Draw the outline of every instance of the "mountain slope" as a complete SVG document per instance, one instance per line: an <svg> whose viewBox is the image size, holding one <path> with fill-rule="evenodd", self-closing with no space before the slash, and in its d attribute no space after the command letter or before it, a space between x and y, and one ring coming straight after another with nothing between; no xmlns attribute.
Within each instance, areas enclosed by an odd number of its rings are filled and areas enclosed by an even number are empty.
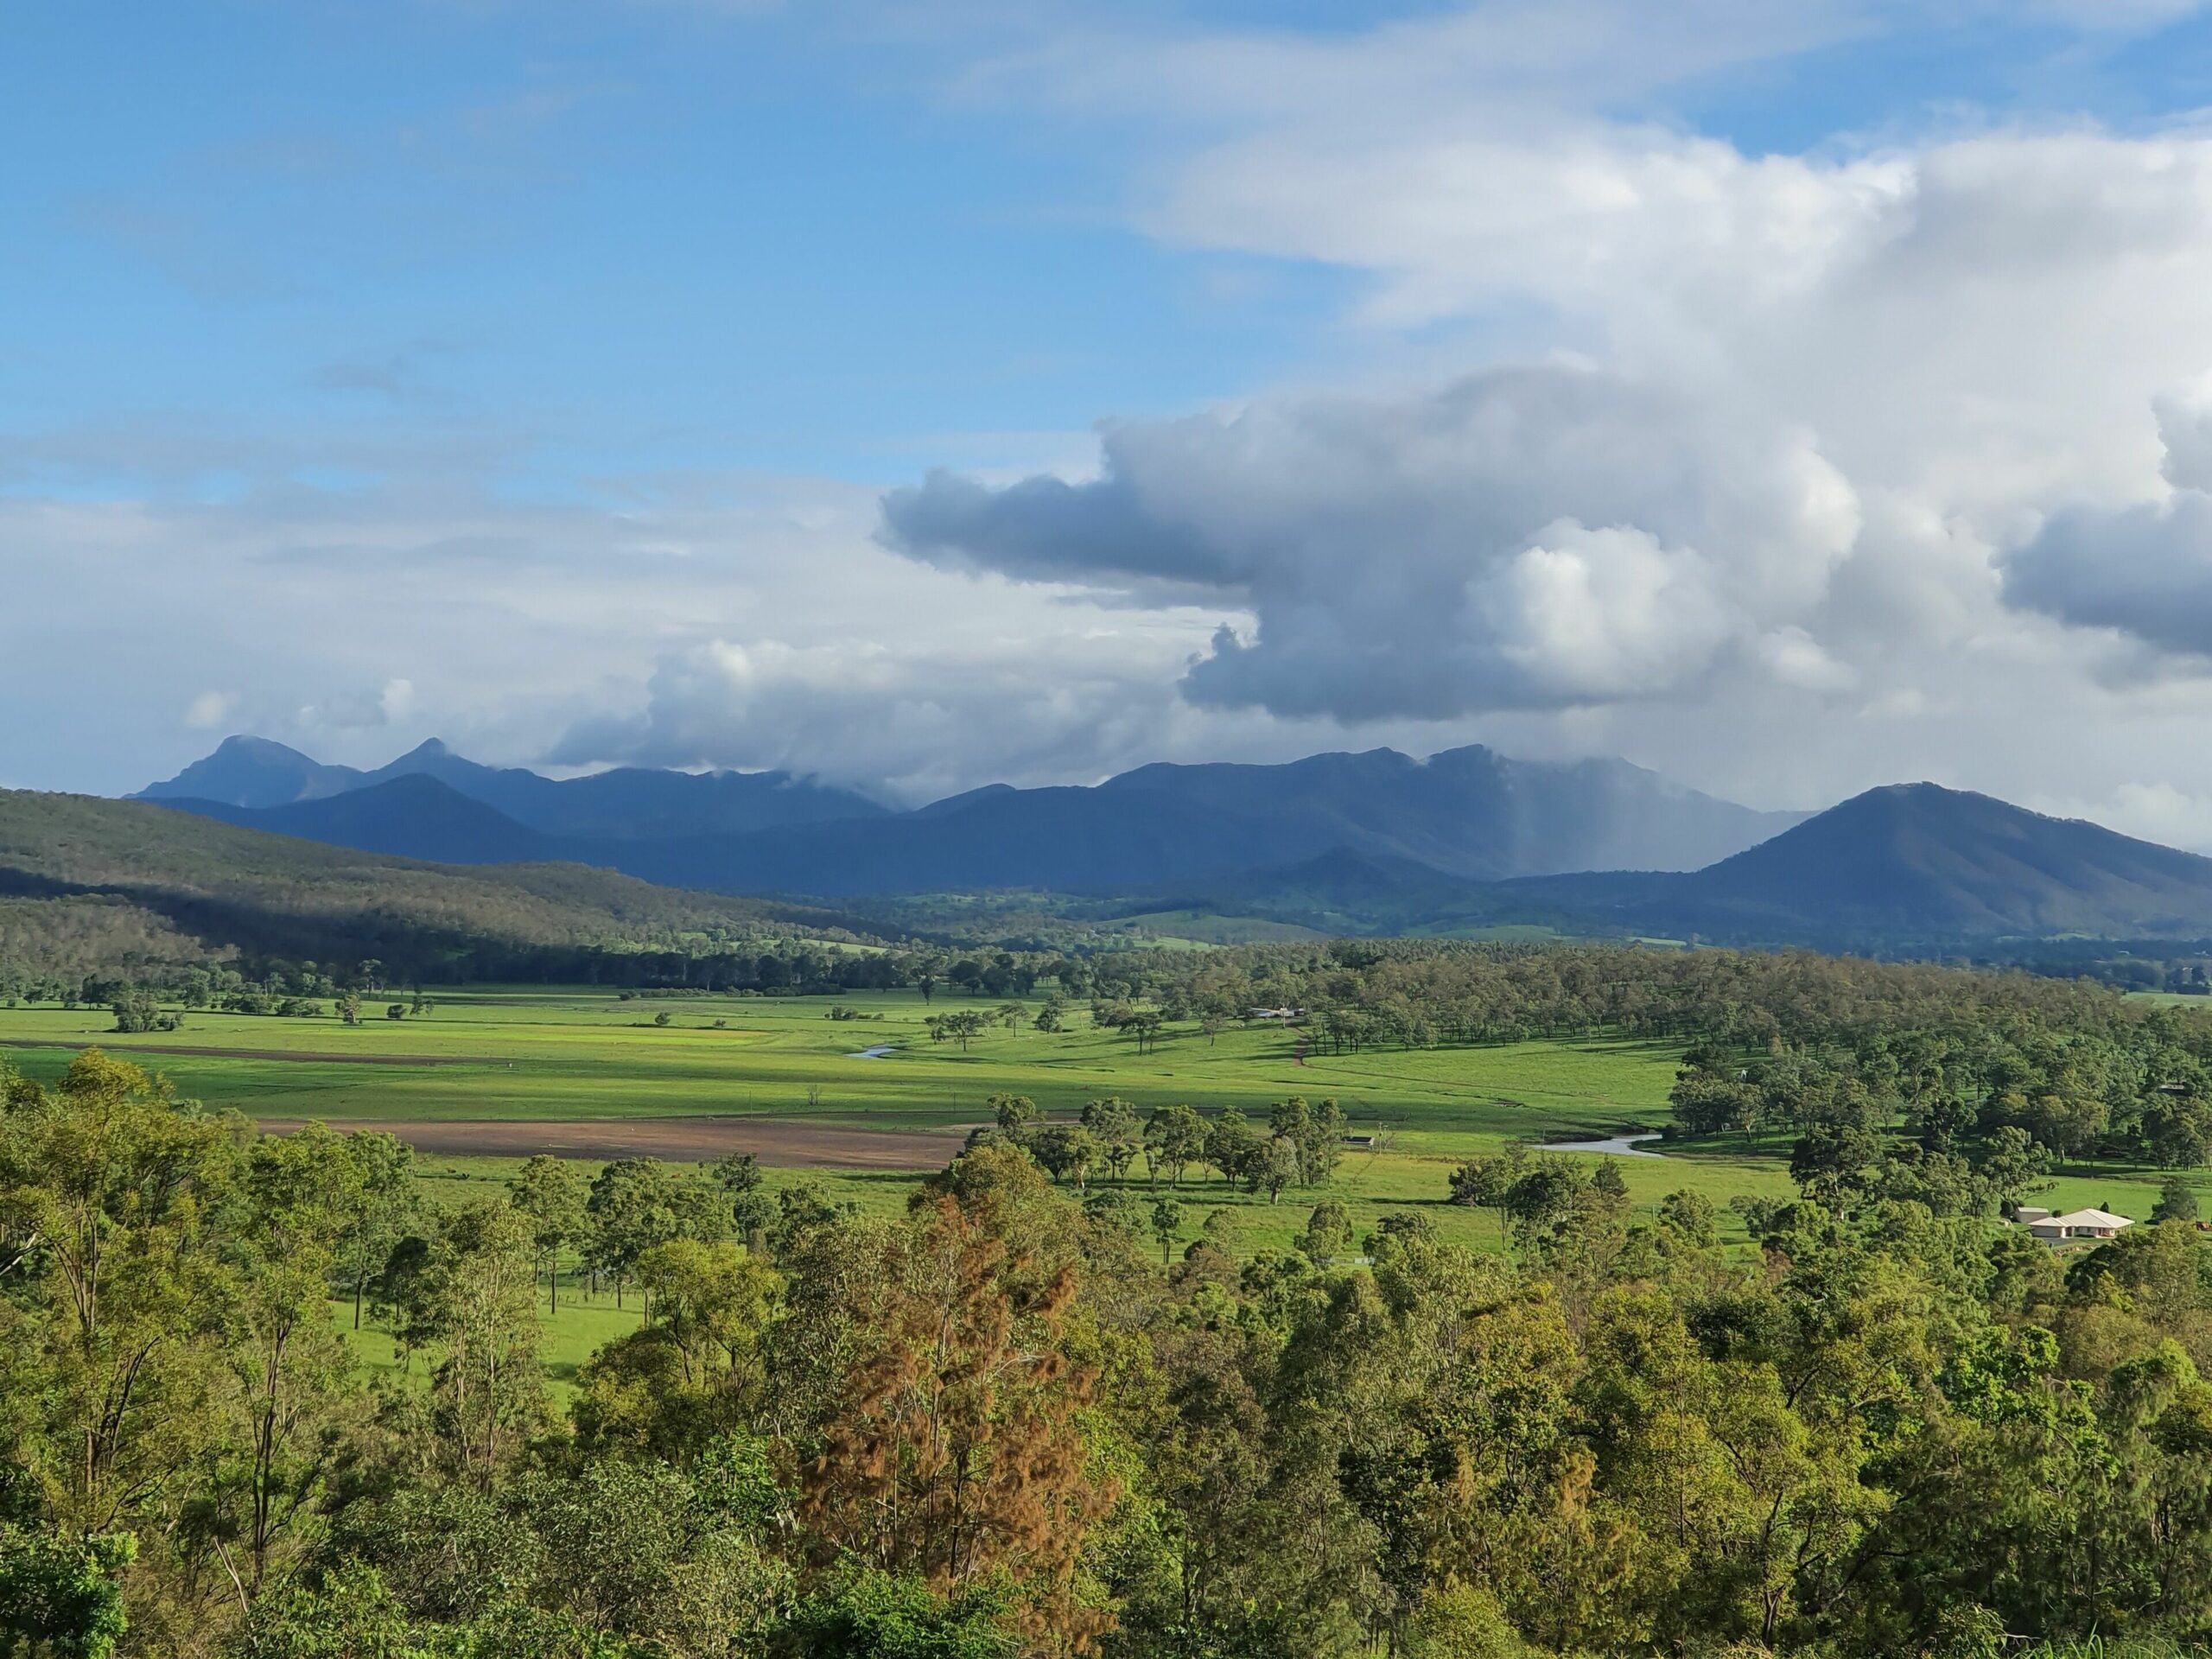
<svg viewBox="0 0 2212 1659"><path fill-rule="evenodd" d="M340 963L376 957L391 971L442 980L511 976L587 978L635 969L641 950L693 955L702 940L766 940L806 933L816 918L790 907L723 895L673 892L610 871L555 863L462 868L362 852L232 825L156 803L0 790L0 968L40 973L95 964L112 972L135 960L212 960L234 954Z"/></svg>
<svg viewBox="0 0 2212 1659"><path fill-rule="evenodd" d="M1895 931L1924 927L1966 934L2088 932L2115 937L2212 931L2212 860L2129 837L2084 821L2050 818L1991 798L1923 783L1867 791L1775 839L1686 878L1682 887L1694 903L1751 917L1770 913L1825 918L1840 925Z"/></svg>
<svg viewBox="0 0 2212 1659"><path fill-rule="evenodd" d="M1510 760L1475 746L1417 760L1388 749L1318 755L1286 765L1148 765L1093 787L985 787L897 815L859 797L779 773L698 775L631 769L564 781L474 764L432 741L375 772L360 773L332 801L244 801L238 791L206 797L230 821L381 850L486 863L557 857L615 868L663 884L735 891L858 896L1024 887L1099 894L1224 880L1298 865L1342 849L1468 880L1617 866L1688 869L1745 848L1798 821L1796 815L1761 813L1700 794L1617 760L1557 765ZM392 785L411 777L435 780L504 817L469 817L435 794L393 795ZM181 805L174 784L156 787Z"/></svg>
<svg viewBox="0 0 2212 1659"><path fill-rule="evenodd" d="M459 792L429 773L411 773L337 794L257 810L194 799L164 798L160 805L245 827L340 847L429 861L463 864L504 864L548 861L566 856L558 844L493 808Z"/></svg>
<svg viewBox="0 0 2212 1659"><path fill-rule="evenodd" d="M1451 874L1480 879L1601 868L1694 869L1800 823L1802 814L1759 812L1688 790L1620 760L1596 760L1562 765L1513 760L1472 745L1416 760L1392 750L1318 755L1282 766L1155 764L1118 776L1098 787L1101 797L1137 791L1186 812L1213 812L1294 828L1295 856L1311 857L1340 846L1422 863Z"/></svg>
<svg viewBox="0 0 2212 1659"><path fill-rule="evenodd" d="M270 808L335 794L358 786L365 774L352 767L325 765L280 743L256 737L236 735L226 739L213 753L190 764L171 779L149 785L137 798L203 800L242 808Z"/></svg>
<svg viewBox="0 0 2212 1659"><path fill-rule="evenodd" d="M2212 860L2133 838L2082 821L2050 818L1986 796L1923 784L1881 787L1857 796L1759 845L1690 874L1567 876L1505 884L1497 895L1511 911L1570 917L1585 925L1769 943L1888 944L2081 934L2110 938L2212 937Z"/></svg>
<svg viewBox="0 0 2212 1659"><path fill-rule="evenodd" d="M1759 813L1688 791L1618 762L1563 768L1507 760L1476 747L1417 761L1389 750L1319 755L1284 766L1149 766L1090 787L984 788L898 817L827 823L743 836L675 838L597 849L618 867L670 884L831 895L910 893L983 887L1033 887L1087 893L1149 891L1181 884L1228 881L1347 849L1470 880L1584 868L1647 847L1655 859L1719 858L1798 821L1796 815Z"/></svg>

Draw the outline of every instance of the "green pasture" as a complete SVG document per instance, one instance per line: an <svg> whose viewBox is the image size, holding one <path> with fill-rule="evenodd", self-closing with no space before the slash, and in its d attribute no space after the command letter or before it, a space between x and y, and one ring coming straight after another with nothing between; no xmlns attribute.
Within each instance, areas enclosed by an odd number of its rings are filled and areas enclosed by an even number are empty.
<svg viewBox="0 0 2212 1659"><path fill-rule="evenodd" d="M754 1114L867 1127L931 1127L979 1122L992 1093L1025 1093L1060 1116L1111 1093L1147 1108L1185 1100L1207 1109L1236 1105L1257 1116L1288 1094L1337 1097L1357 1131L1378 1135L1377 1150L1348 1152L1337 1191L1363 1228L1389 1208L1430 1205L1446 1231L1478 1243L1495 1234L1489 1220L1440 1204L1446 1175L1456 1160L1510 1139L1573 1140L1661 1125L1680 1052L1676 1045L1604 1039L1331 1054L1279 1025L1230 1025L1210 1040L1192 1025L1173 1029L1148 1052L1071 1009L1066 1031L1042 1033L1030 1022L1042 1000L1027 999L1019 1027L995 1026L969 1046L931 1042L922 1021L930 1014L1001 1004L946 992L928 1001L912 990L829 997L623 997L601 988L487 987L437 992L433 1012L394 1020L371 998L365 1022L189 1012L180 1032L119 1036L105 1009L0 1008L0 1053L32 1076L51 1077L71 1058L65 1044L96 1043L168 1074L181 1094L264 1117L477 1120ZM1787 1138L1730 1139L1619 1160L1638 1204L1687 1186L1722 1203L1738 1192L1786 1192ZM2141 1218L2155 1202L2162 1172L2102 1165L2058 1170L2036 1197L2056 1209L2101 1204ZM1287 1193L1279 1205L1195 1181L1185 1196L1193 1222L1213 1206L1230 1211L1234 1236L1255 1249L1287 1243L1316 1195ZM849 1171L812 1174L868 1208L895 1208L912 1184L907 1174ZM432 1160L437 1182L505 1180L499 1160ZM836 1002L864 1017L829 1019ZM2212 1215L2212 1173L2199 1196ZM871 1059L857 1052L878 1045L893 1052Z"/></svg>
<svg viewBox="0 0 2212 1659"><path fill-rule="evenodd" d="M1148 1108L1182 1101L1260 1112L1287 1094L1337 1097L1358 1126L1484 1136L1578 1137L1660 1123L1681 1050L1674 1045L1603 1040L1330 1054L1278 1025L1230 1026L1211 1041L1192 1026L1172 1030L1147 1053L1075 1010L1062 1033L995 1027L968 1047L931 1042L922 1023L927 1014L999 1004L943 994L929 1003L912 991L855 994L842 1000L866 1018L831 1020L829 999L734 997L622 1000L607 990L488 988L441 994L429 1015L390 1020L374 999L365 1023L194 1012L181 1031L139 1036L111 1034L105 1009L0 1008L0 1050L32 1076L53 1076L71 1057L62 1044L94 1042L167 1073L182 1094L261 1116L454 1119L585 1118L695 1114L769 1114L887 1128L976 1122L994 1092L1025 1093L1061 1113L1114 1093ZM895 1051L879 1058L857 1057L873 1045Z"/></svg>

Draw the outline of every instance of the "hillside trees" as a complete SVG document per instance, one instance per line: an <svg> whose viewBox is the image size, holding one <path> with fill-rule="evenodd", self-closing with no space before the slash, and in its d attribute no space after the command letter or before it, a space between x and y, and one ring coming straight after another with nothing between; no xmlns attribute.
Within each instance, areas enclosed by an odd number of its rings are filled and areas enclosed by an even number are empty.
<svg viewBox="0 0 2212 1659"><path fill-rule="evenodd" d="M1026 1586L1026 1618L1036 1630L1076 1635L1089 1621L1074 1599L1076 1562L1085 1534L1112 1499L1111 1484L1094 1478L1077 1420L1095 1384L1069 1344L1077 1271L1040 1233L1034 1167L1013 1148L983 1147L963 1160L968 1167L918 1196L912 1222L889 1243L883 1299L851 1358L842 1407L824 1426L822 1453L804 1471L801 1512L824 1538L883 1572L917 1573L936 1591L956 1595L985 1584L999 1568L1013 1568Z"/></svg>
<svg viewBox="0 0 2212 1659"><path fill-rule="evenodd" d="M35 1607L53 1652L100 1652L127 1624L131 1651L200 1652L199 1634L243 1613L315 1545L331 1478L362 1414L361 1382L332 1319L331 1295L351 1278L345 1250L359 1215L362 1143L312 1124L291 1137L253 1137L241 1121L175 1101L161 1081L125 1060L88 1049L48 1089L0 1071L0 1577L25 1599L0 1611L0 1632L24 1633L8 1619Z"/></svg>
<svg viewBox="0 0 2212 1659"><path fill-rule="evenodd" d="M606 1165L592 1183L587 1202L586 1262L593 1271L613 1278L620 1307L625 1287L640 1255L655 1246L682 1236L712 1240L728 1231L728 1202L715 1187L695 1177L680 1174L658 1160L620 1159Z"/></svg>
<svg viewBox="0 0 2212 1659"><path fill-rule="evenodd" d="M1080 1122L1098 1147L1098 1157L1110 1176L1116 1181L1125 1179L1143 1144L1143 1119L1138 1109L1131 1102L1111 1096L1088 1102L1082 1109Z"/></svg>
<svg viewBox="0 0 2212 1659"><path fill-rule="evenodd" d="M543 1378L537 1359L541 1332L535 1313L534 1234L529 1218L510 1204L484 1203L457 1211L442 1219L421 1281L413 1322L442 1353L431 1376L429 1421L444 1469L478 1491L488 1493L508 1471L524 1439L543 1425L545 1410Z"/></svg>
<svg viewBox="0 0 2212 1659"><path fill-rule="evenodd" d="M533 1250L546 1277L550 1309L558 1311L560 1258L563 1249L583 1240L592 1218L588 1205L592 1194L582 1172L572 1162L540 1154L529 1159L508 1186L512 1204L529 1220Z"/></svg>
<svg viewBox="0 0 2212 1659"><path fill-rule="evenodd" d="M1205 1155L1206 1131L1204 1121L1192 1107L1184 1103L1155 1110L1147 1120L1142 1137L1152 1184L1156 1186L1162 1173L1167 1173L1173 1185L1180 1187L1186 1167Z"/></svg>

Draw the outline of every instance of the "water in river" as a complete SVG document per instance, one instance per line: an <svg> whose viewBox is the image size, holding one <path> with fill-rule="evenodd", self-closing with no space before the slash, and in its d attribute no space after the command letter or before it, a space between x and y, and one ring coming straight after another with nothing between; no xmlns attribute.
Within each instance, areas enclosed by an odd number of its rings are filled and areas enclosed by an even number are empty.
<svg viewBox="0 0 2212 1659"><path fill-rule="evenodd" d="M1591 1153L1631 1156L1659 1157L1664 1154L1646 1148L1639 1143L1656 1141L1662 1138L1656 1133L1643 1133L1603 1139L1542 1144L1536 1149L1549 1152Z"/></svg>

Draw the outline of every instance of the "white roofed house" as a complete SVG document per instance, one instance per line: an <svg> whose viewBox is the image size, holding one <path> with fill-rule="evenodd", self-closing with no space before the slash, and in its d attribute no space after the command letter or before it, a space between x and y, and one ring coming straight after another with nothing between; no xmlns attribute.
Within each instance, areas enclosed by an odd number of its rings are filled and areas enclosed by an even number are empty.
<svg viewBox="0 0 2212 1659"><path fill-rule="evenodd" d="M2058 1215L2044 1215L2031 1219L2024 1215L2022 1219L2034 1237L2055 1243L2075 1240L2110 1239L2133 1224L2131 1219L2094 1207Z"/></svg>

